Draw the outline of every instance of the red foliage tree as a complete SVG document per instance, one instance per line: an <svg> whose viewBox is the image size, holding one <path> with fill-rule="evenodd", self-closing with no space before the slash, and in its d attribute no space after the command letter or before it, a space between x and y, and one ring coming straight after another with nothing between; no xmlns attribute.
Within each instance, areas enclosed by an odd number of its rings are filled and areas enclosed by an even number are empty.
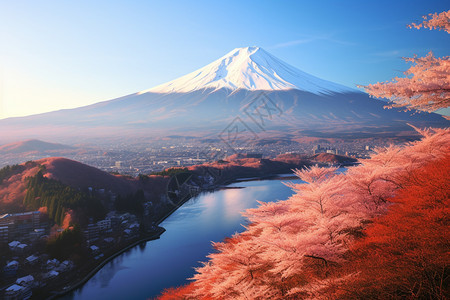
<svg viewBox="0 0 450 300"><path fill-rule="evenodd" d="M354 244L349 255L349 261L345 266L350 270L357 270L356 274L341 287L344 292L335 298L384 299L445 299L450 293L449 287L450 263L449 251L450 247L450 209L449 205L450 193L450 154L443 159L429 163L424 167L413 172L402 183L404 187L397 196L389 200L393 204L385 216L375 219L373 224L364 232L368 235Z"/></svg>
<svg viewBox="0 0 450 300"><path fill-rule="evenodd" d="M194 285L193 284L189 284L187 285L175 288L169 288L164 290L162 295L157 299L161 300L177 300L186 299L185 295L191 293L194 287Z"/></svg>
<svg viewBox="0 0 450 300"><path fill-rule="evenodd" d="M424 137L421 141L414 142L402 147L395 146L378 149L372 158L363 161L361 165L351 168L344 174L336 174L335 169L314 168L295 172L306 184L292 184L295 194L287 200L269 203L261 203L260 207L248 210L245 214L252 223L244 231L221 243L213 243L217 251L208 256L209 260L203 267L197 268L188 292L181 290L172 290L167 293L186 299L301 299L305 298L318 299L322 297L335 298L343 295L330 289L346 282L355 282L357 277L345 267L350 259L351 267L364 268L366 259L359 261L348 254L350 248L371 221L390 212L389 208L394 206L392 200L399 191L406 190L406 195L411 192L408 187L422 177L426 178L427 174L421 175L415 171L422 169L426 170L429 163L438 161L437 166L445 164L450 165L444 158L450 151L450 129L437 129L420 131ZM398 236L400 245L397 249L399 258L403 255L401 251L405 245L400 243L404 239L409 242L416 238L410 227ZM394 230L397 224L417 224L412 221L403 223L401 217L393 215L389 219ZM440 191L449 190L440 183L430 180L430 190L424 190L435 195L441 195L437 192L431 192L433 184L441 186ZM394 277L382 277L379 282L387 278L384 282L395 284ZM437 241L439 237L423 232L432 240ZM419 222L433 222L438 220L424 218ZM448 180L448 174L435 173ZM366 257L370 264L375 257ZM347 288L357 287L356 283ZM389 259L384 266L389 267ZM417 199L424 196L417 194ZM412 218L417 214L412 211ZM370 280L369 272L366 279ZM428 261L422 263L427 266ZM402 280L397 283L403 285ZM394 267L392 274L396 272Z"/></svg>

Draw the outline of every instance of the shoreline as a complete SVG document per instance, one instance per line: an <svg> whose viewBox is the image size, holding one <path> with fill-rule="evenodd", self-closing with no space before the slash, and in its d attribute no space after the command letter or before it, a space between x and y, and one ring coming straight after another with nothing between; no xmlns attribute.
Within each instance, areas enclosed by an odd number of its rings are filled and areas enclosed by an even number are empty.
<svg viewBox="0 0 450 300"><path fill-rule="evenodd" d="M49 297L46 299L57 299L78 289L81 287L108 263L118 256L142 243L158 239L166 230L161 226L162 230L148 237L142 238L134 242L115 252L98 264L79 280L74 284L65 290L51 292ZM277 174L273 173L268 175L255 176L251 178L234 178L218 183L211 187L203 190L194 196L197 196L204 192L210 191L216 191L226 187L227 186L234 183L259 180L277 180L284 179L278 175L286 174L288 173L283 173ZM181 200L170 210L163 216L154 223L159 226L159 225L189 200L193 198L191 195Z"/></svg>
<svg viewBox="0 0 450 300"><path fill-rule="evenodd" d="M141 243L159 239L162 234L166 231L163 227L159 227L163 229L148 237L142 238L128 245L107 257L101 263L97 265L85 275L78 281L65 290L57 292L53 291L47 299L57 299L76 290L81 287L101 270L106 264L110 262L115 258L127 251L137 246ZM158 226L166 219L171 215L183 205L193 197L186 197L181 200L167 213L156 221L155 224ZM213 189L216 190L217 186Z"/></svg>
<svg viewBox="0 0 450 300"><path fill-rule="evenodd" d="M142 238L134 242L115 252L108 257L104 259L101 263L96 266L85 275L77 282L65 290L57 292L50 293L51 295L46 299L56 299L61 297L79 288L83 285L97 273L101 269L108 263L112 260L118 256L135 247L142 243L154 240L159 239L162 234L167 230L161 227L162 229L148 237Z"/></svg>

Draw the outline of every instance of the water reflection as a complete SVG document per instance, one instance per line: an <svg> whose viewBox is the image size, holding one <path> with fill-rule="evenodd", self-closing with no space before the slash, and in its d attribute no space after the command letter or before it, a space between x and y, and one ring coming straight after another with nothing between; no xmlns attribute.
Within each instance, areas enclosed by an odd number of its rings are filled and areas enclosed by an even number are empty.
<svg viewBox="0 0 450 300"><path fill-rule="evenodd" d="M97 277L100 284L100 287L103 288L108 287L110 282L112 279L116 274L118 272L127 268L127 267L123 265L123 258L121 258L118 262L116 261L112 263L105 265L99 272L99 276L94 276L93 279Z"/></svg>
<svg viewBox="0 0 450 300"><path fill-rule="evenodd" d="M144 252L146 248L147 242L143 242L144 243L140 243L138 246L141 252Z"/></svg>
<svg viewBox="0 0 450 300"><path fill-rule="evenodd" d="M286 199L293 193L290 189L282 184L281 180L264 180L260 181L241 182L230 185L230 187L246 187L239 189L225 189L209 193L203 193L186 203L162 223L166 230L159 240L141 244L120 255L107 264L80 289L65 298L70 299L146 299L159 295L164 288L178 286L187 283L186 279L194 274L193 268L200 266L199 261L205 261L208 253L212 252L211 241L220 241L236 232L240 232L245 229L240 225L247 222L240 213L246 209L257 206L256 200L265 202L280 199Z"/></svg>

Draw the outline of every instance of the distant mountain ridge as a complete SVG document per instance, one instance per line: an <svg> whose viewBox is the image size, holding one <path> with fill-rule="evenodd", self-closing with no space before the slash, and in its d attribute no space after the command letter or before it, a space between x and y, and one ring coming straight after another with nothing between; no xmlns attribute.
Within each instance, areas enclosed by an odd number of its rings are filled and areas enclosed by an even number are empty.
<svg viewBox="0 0 450 300"><path fill-rule="evenodd" d="M449 127L450 122L437 114L406 112L396 109L384 110L385 101L370 98L366 93L315 77L285 63L258 47L236 48L223 57L198 70L172 81L141 92L87 106L25 117L0 120L0 141L36 138L68 142L114 138L124 140L170 136L192 136L200 139L209 138L218 138L221 133L240 122L242 128L257 138L283 139L292 140L304 136L356 138L408 136L416 136L415 132L407 123L420 127Z"/></svg>
<svg viewBox="0 0 450 300"><path fill-rule="evenodd" d="M48 151L61 150L74 149L74 147L62 144L45 142L40 140L32 139L17 142L4 145L0 145L0 154L4 154L13 153L17 154L27 152L44 152Z"/></svg>

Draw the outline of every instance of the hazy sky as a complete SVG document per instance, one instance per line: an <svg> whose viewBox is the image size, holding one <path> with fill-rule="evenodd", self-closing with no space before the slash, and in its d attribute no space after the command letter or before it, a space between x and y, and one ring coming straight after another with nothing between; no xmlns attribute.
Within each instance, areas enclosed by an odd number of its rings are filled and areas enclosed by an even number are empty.
<svg viewBox="0 0 450 300"><path fill-rule="evenodd" d="M420 20L422 15L450 9L447 1L228 1L93 1L0 1L0 118L33 114L64 108L71 108L111 99L150 88L200 68L237 47L259 46L281 59L302 70L322 78L349 86L387 80L407 69L408 65L401 60L402 56L424 55L431 50L438 56L449 55L450 36L442 31L416 30L407 29L405 24Z"/></svg>

